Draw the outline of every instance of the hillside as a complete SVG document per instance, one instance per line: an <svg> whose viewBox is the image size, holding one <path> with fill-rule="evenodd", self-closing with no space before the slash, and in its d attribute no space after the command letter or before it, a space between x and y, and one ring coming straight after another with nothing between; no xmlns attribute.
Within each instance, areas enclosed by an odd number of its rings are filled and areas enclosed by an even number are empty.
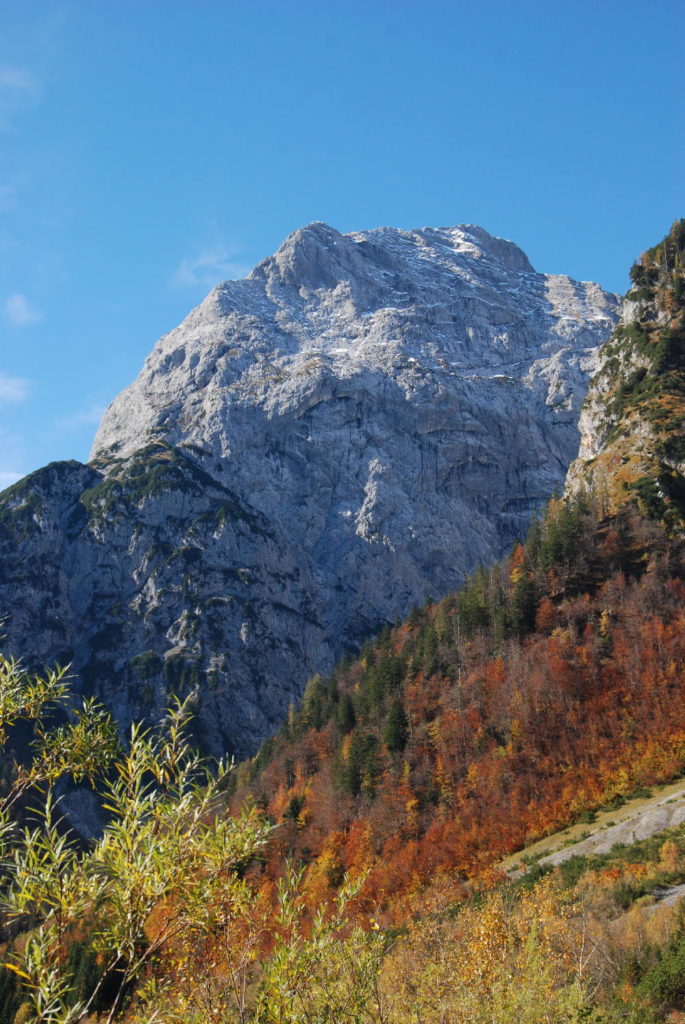
<svg viewBox="0 0 685 1024"><path fill-rule="evenodd" d="M643 418L653 402L669 408L677 406L684 353L674 345L667 360L651 364L650 394L621 419L621 460L612 453L616 435L606 431L607 458L598 439L593 465L606 461L601 489L592 470L584 477L585 460L574 464L568 498L552 501L543 520L533 525L524 544L492 569L478 571L457 594L414 611L406 623L365 646L360 660L340 664L328 678L311 678L302 703L276 737L239 771L236 803L253 799L279 824L268 869L277 876L286 857L301 858L313 899L321 899L345 870L370 870L364 891L371 902L398 908L397 897L444 869L472 879L501 857L599 807L676 776L685 766L685 633L682 549L673 502L645 503L641 488L624 489L623 467L636 449L635 464L643 457ZM671 325L680 323L683 301L671 269L640 300L642 322L658 324L664 307ZM625 338L625 325L619 327L602 352L603 368L591 387L587 409L597 409L606 390L608 357ZM633 273L636 278L665 250L679 267L671 242L682 230L677 224L666 241L645 255ZM678 463L669 463L672 494L683 482ZM623 374L644 354L625 351ZM658 348L668 327L657 326L652 344Z"/></svg>
<svg viewBox="0 0 685 1024"><path fill-rule="evenodd" d="M459 594L416 612L407 623L366 647L359 661L309 683L302 705L276 738L240 770L236 805L249 795L281 825L272 844L271 871L278 876L286 857L303 858L312 890L319 899L345 870L372 870L364 890L372 902L394 903L398 894L446 869L471 879L504 855L600 806L677 775L685 766L685 620L681 554L656 525L627 510L607 521L558 503L522 546L495 569L477 574Z"/></svg>
<svg viewBox="0 0 685 1024"><path fill-rule="evenodd" d="M618 797L604 809L583 814L577 823L544 838L501 862L499 867L514 878L530 863L557 866L574 857L610 853L615 846L627 846L685 824L685 781L680 775L675 781L662 786L637 790L638 795L628 799Z"/></svg>

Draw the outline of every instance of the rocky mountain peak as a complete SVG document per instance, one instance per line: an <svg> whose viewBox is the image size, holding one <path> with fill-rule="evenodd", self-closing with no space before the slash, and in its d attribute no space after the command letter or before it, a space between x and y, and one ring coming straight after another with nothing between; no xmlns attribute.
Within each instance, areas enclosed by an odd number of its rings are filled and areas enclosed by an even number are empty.
<svg viewBox="0 0 685 1024"><path fill-rule="evenodd" d="M350 255L346 237L324 222L313 222L288 236L273 256L267 258L258 264L249 276L250 280L279 279L281 283L293 285L297 288L334 288L350 271L349 261Z"/></svg>
<svg viewBox="0 0 685 1024"><path fill-rule="evenodd" d="M245 281L223 282L180 326L158 342L137 381L115 401L105 415L93 447L92 457L114 450L118 455L133 452L143 439L164 436L173 443L187 441L221 454L232 448L225 430L236 409L258 405L270 415L282 407L318 402L320 395L364 374L364 387L382 388L389 381L407 396L422 392L427 402L453 375L492 376L494 371L520 377L522 365L556 352L569 366L589 357L614 320L617 301L595 285L535 273L521 249L474 226L409 231L387 228L345 235L317 222L292 234L272 257L262 261ZM555 395L549 404L572 403L580 398L581 377L566 392L553 359L547 368ZM532 377L547 378L540 365Z"/></svg>
<svg viewBox="0 0 685 1024"><path fill-rule="evenodd" d="M616 320L618 299L593 284L535 272L521 250L473 225L408 231L389 228L346 234L317 222L294 233L244 280L224 282L153 348L136 380L108 408L95 438L90 467L68 466L49 480L68 479L50 491L33 477L21 482L0 505L9 527L0 538L0 599L10 611L7 630L12 650L28 659L72 661L84 689L101 694L123 724L134 718L159 716L172 693L197 693L199 730L208 749L246 755L279 723L311 674L330 669L336 658L423 600L456 588L468 572L499 557L526 529L531 516L561 484L578 444L577 416L598 352Z"/></svg>
<svg viewBox="0 0 685 1024"><path fill-rule="evenodd" d="M409 231L388 227L344 235L324 222L314 222L290 234L273 256L261 262L250 275L251 280L278 274L284 283L295 283L298 288L303 286L333 288L343 280L369 278L391 267L414 276L417 258L436 261L453 256L455 272L458 265L458 255L466 256L471 260L493 258L509 270L535 273L534 269L521 249L513 243L496 237L476 225L459 225L451 227L414 229Z"/></svg>

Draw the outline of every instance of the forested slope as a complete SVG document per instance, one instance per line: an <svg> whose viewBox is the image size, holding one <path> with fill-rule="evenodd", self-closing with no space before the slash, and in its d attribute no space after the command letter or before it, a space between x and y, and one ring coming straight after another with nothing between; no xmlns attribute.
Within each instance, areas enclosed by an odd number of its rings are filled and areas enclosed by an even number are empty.
<svg viewBox="0 0 685 1024"><path fill-rule="evenodd" d="M333 889L346 870L369 872L364 891L371 903L394 904L395 897L445 869L470 879L505 854L603 804L678 774L685 766L685 621L682 552L682 403L685 350L683 343L683 222L636 264L622 322L602 352L602 368L591 387L584 412L585 443L571 471L566 497L551 502L544 516L504 562L476 573L458 593L414 611L407 622L380 635L355 662L341 663L328 678L314 677L278 735L238 771L235 804L255 800L279 825L270 849L269 872L278 875L286 858L301 859L314 901Z"/></svg>
<svg viewBox="0 0 685 1024"><path fill-rule="evenodd" d="M476 574L459 593L414 612L409 621L368 644L357 662L341 665L328 679L311 679L301 707L292 713L278 736L239 770L236 803L252 798L281 824L272 843L270 870L278 875L286 857L302 858L314 899L338 883L345 870L371 870L364 890L371 901L384 901L445 869L471 877L507 853L601 805L641 787L671 778L685 767L685 591L679 546L658 525L629 508L608 519L589 503L557 502L504 563Z"/></svg>

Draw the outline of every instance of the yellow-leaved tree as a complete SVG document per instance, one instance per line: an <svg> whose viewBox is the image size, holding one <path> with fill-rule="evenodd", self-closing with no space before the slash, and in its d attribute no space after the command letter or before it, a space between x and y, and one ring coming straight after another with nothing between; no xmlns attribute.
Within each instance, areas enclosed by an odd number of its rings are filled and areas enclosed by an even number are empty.
<svg viewBox="0 0 685 1024"><path fill-rule="evenodd" d="M157 730L134 725L127 743L120 748L111 719L102 707L88 701L67 716L67 724L51 729L45 724L50 710L70 700L64 671L27 676L15 662L0 657L0 742L20 720L32 722L37 736L31 764L17 769L0 803L2 925L6 934L16 939L7 949L4 966L22 985L24 998L15 1017L25 1024L74 1024L94 1014L109 1024L118 1019L213 1024L282 1024L384 1021L378 983L384 941L374 932L347 925L346 907L356 890L345 885L333 911L308 919L297 873L290 872L277 894L271 897L245 875L274 827L252 808L236 818L225 813L223 790L229 766L221 762L210 770L188 742L189 703L176 701ZM96 785L107 819L98 838L89 844L77 841L59 810L58 786L67 776ZM19 828L12 812L33 789L40 799L29 823Z"/></svg>

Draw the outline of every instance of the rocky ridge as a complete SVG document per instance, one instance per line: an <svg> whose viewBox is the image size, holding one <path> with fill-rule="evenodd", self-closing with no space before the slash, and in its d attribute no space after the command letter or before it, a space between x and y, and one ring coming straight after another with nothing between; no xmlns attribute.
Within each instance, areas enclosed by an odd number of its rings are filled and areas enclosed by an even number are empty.
<svg viewBox="0 0 685 1024"><path fill-rule="evenodd" d="M645 252L631 270L633 285L623 303L620 321L600 353L598 372L593 379L580 416L581 442L578 457L570 467L566 488L570 495L589 488L602 498L610 513L635 498L645 512L681 530L685 519L685 220L675 222L665 240Z"/></svg>
<svg viewBox="0 0 685 1024"><path fill-rule="evenodd" d="M520 249L473 226L405 232L389 228L346 235L318 222L295 233L245 280L224 283L153 349L136 381L111 404L97 433L90 464L56 463L13 485L0 499L0 594L10 648L32 664L71 660L84 690L101 694L123 725L138 716L157 717L172 693L198 692L197 723L204 746L246 755L278 724L312 672L328 670L339 655L426 597L453 590L478 563L489 564L523 533L532 514L561 485L578 443L577 417L599 349L615 322L619 300L595 285L536 273Z"/></svg>

